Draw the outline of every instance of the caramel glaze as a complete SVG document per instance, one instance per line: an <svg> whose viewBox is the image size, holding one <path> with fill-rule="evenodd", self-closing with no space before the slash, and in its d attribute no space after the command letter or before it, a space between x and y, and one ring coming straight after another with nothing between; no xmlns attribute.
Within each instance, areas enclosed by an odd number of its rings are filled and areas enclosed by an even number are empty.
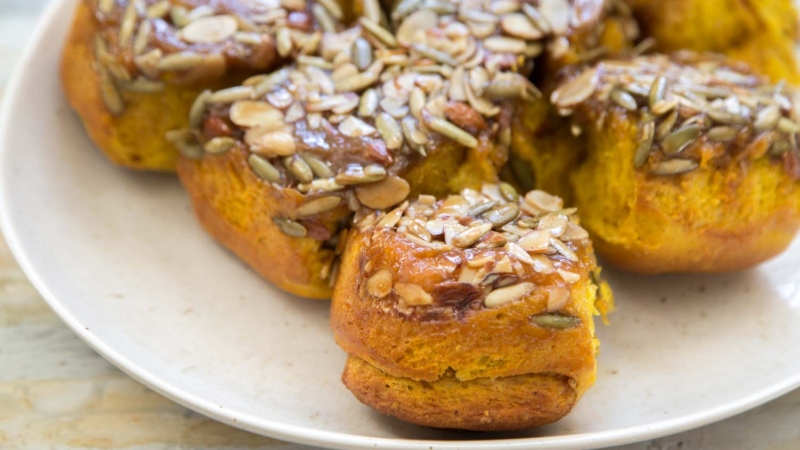
<svg viewBox="0 0 800 450"><path fill-rule="evenodd" d="M526 268L522 280L532 282L537 286L527 297L495 308L477 307L477 298L455 302L451 290L467 251L452 251L439 254L409 241L394 231L370 231L353 232L348 239L331 311L331 325L338 344L347 352L367 361L389 375L431 381L450 376L462 381L485 377L493 378L532 373L561 373L577 381L583 390L593 382L593 372L585 369L593 368L596 349L592 316L597 313L595 305L597 287L592 280L595 261L591 245L576 249L580 261L569 266L581 276L578 281L567 287L572 297L559 313L579 318L581 325L566 329L544 328L531 323L530 317L546 312L549 288L566 285L557 274L541 275ZM369 275L382 268L390 268L397 282L404 281L422 286L435 296L434 304L426 306L404 307L393 292L382 300L367 295L364 286ZM466 292L475 292L468 288L462 288ZM489 253L495 250L480 250Z"/></svg>

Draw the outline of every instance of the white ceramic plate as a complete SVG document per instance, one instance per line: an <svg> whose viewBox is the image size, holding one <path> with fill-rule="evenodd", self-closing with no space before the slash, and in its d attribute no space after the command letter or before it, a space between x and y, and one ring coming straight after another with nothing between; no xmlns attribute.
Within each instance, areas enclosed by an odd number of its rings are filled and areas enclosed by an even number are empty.
<svg viewBox="0 0 800 450"><path fill-rule="evenodd" d="M714 422L753 407L800 385L800 243L775 260L755 270L727 276L666 277L648 278L605 272L616 291L619 308L610 327L598 327L602 345L597 383L568 417L554 425L522 433L492 434L445 432L415 427L380 415L357 402L338 380L346 356L334 345L328 326L327 303L297 299L276 290L206 236L193 218L187 196L173 177L138 174L115 168L91 145L60 92L57 70L60 49L75 0L53 3L7 92L0 136L0 215L6 238L28 276L63 320L93 348L136 379L177 402L230 425L290 441L339 448L463 449L468 448L592 448L643 440Z"/></svg>

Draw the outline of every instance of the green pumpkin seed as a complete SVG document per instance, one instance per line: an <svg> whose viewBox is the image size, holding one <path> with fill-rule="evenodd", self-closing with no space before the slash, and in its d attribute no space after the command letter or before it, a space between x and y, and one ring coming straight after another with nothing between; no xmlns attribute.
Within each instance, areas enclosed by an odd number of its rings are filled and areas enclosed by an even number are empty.
<svg viewBox="0 0 800 450"><path fill-rule="evenodd" d="M666 91L667 81L664 76L660 76L654 80L654 81L649 92L649 105L651 109L660 101L663 100Z"/></svg>
<svg viewBox="0 0 800 450"><path fill-rule="evenodd" d="M504 199L511 202L515 202L519 200L519 195L516 189L510 184L505 182L501 182L499 186L500 192Z"/></svg>
<svg viewBox="0 0 800 450"><path fill-rule="evenodd" d="M235 145L236 141L232 138L228 137L215 137L204 144L204 149L207 153L214 154L220 154L226 152Z"/></svg>
<svg viewBox="0 0 800 450"><path fill-rule="evenodd" d="M662 147L664 152L669 155L674 155L679 153L691 144L700 134L702 130L698 125L688 125L672 133L666 137L662 143Z"/></svg>
<svg viewBox="0 0 800 450"><path fill-rule="evenodd" d="M634 167L638 168L643 166L647 160L652 150L655 130L654 132L655 126L653 122L647 122L641 127L639 143L634 155Z"/></svg>
<svg viewBox="0 0 800 450"><path fill-rule="evenodd" d="M248 158L248 163L251 168L258 177L270 182L277 183L281 181L281 172L271 164L267 159L255 154L251 154Z"/></svg>
<svg viewBox="0 0 800 450"><path fill-rule="evenodd" d="M740 131L735 128L727 126L718 126L710 129L707 134L709 140L717 142L727 142L731 141L735 139L739 132Z"/></svg>
<svg viewBox="0 0 800 450"><path fill-rule="evenodd" d="M280 230L283 233L289 236L296 237L305 237L307 234L307 229L301 224L290 219L286 218L280 218L274 217L272 220Z"/></svg>

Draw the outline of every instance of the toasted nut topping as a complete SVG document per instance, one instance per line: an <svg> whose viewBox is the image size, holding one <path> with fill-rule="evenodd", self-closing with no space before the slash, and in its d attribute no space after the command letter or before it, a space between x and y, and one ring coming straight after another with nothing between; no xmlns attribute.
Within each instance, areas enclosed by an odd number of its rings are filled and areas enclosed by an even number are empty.
<svg viewBox="0 0 800 450"><path fill-rule="evenodd" d="M526 282L494 290L487 295L484 301L485 306L491 308L499 307L508 303L517 301L526 296L536 288L533 283Z"/></svg>
<svg viewBox="0 0 800 450"><path fill-rule="evenodd" d="M392 273L388 270L382 269L371 276L367 281L366 288L369 295L379 298L383 298L391 293L393 280Z"/></svg>
<svg viewBox="0 0 800 450"><path fill-rule="evenodd" d="M421 306L433 304L433 299L431 295L426 292L421 286L414 284L397 283L394 287L395 290L403 302L409 306Z"/></svg>

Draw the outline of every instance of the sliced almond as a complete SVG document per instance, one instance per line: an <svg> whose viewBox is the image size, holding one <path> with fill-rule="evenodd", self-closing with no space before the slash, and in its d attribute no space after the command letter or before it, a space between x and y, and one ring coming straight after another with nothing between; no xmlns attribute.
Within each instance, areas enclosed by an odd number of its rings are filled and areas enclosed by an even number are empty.
<svg viewBox="0 0 800 450"><path fill-rule="evenodd" d="M259 101L242 100L232 103L230 110L229 115L231 121L238 126L251 128L256 127L275 124L283 125L283 113L268 103Z"/></svg>
<svg viewBox="0 0 800 450"><path fill-rule="evenodd" d="M204 17L194 20L187 25L180 31L180 35L183 40L192 43L214 43L223 41L233 36L236 32L238 28L238 23L235 17L227 15L220 15L218 16Z"/></svg>
<svg viewBox="0 0 800 450"><path fill-rule="evenodd" d="M433 299L431 295L426 292L421 286L414 284L397 283L394 287L395 290L404 303L409 306L421 306L433 304Z"/></svg>
<svg viewBox="0 0 800 450"><path fill-rule="evenodd" d="M359 201L368 207L376 209L384 209L395 205L406 199L410 191L410 186L404 179L392 175L378 182L363 185L359 185L356 189L356 195Z"/></svg>
<svg viewBox="0 0 800 450"><path fill-rule="evenodd" d="M372 297L382 298L388 295L392 290L392 285L393 279L392 274L389 270L381 269L370 277L367 281L366 286L367 291Z"/></svg>
<svg viewBox="0 0 800 450"><path fill-rule="evenodd" d="M534 290L535 287L533 283L525 282L494 290L487 295L484 301L485 306L489 308L493 308L517 301L524 297Z"/></svg>

